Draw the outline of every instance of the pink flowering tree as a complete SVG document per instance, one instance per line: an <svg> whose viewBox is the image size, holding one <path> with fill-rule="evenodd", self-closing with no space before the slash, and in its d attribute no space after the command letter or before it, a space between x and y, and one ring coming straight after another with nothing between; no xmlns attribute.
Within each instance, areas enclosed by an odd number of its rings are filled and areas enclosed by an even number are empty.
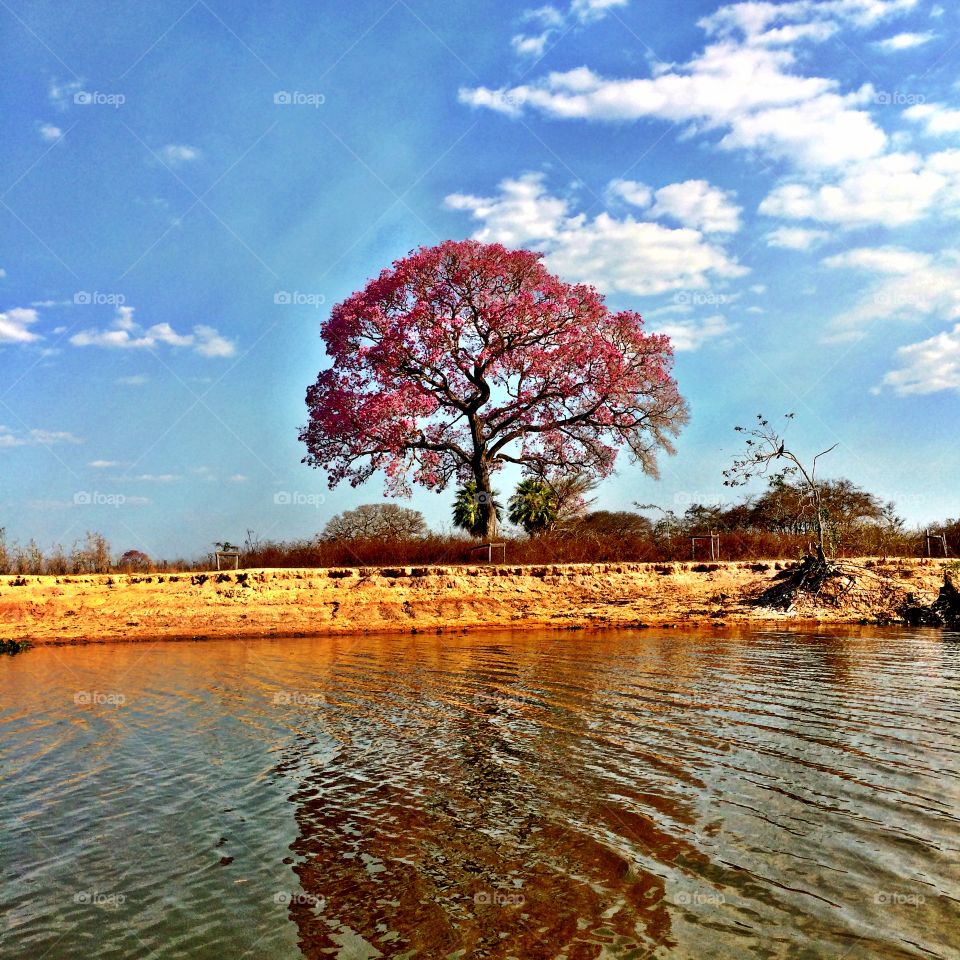
<svg viewBox="0 0 960 960"><path fill-rule="evenodd" d="M602 477L612 472L619 448L626 447L645 473L655 475L658 452L673 452L671 440L687 420L687 409L672 376L672 350L667 336L645 333L640 315L630 311L612 313L592 286L564 283L544 269L540 254L475 241L447 242L411 253L333 309L321 332L331 364L306 391L309 420L299 436L309 451L303 462L327 470L331 488L348 479L355 487L382 469L390 495L409 495L411 481L439 492L452 480L475 483L488 537L497 533L490 478L505 463L519 464L530 475L541 477L574 472Z"/></svg>

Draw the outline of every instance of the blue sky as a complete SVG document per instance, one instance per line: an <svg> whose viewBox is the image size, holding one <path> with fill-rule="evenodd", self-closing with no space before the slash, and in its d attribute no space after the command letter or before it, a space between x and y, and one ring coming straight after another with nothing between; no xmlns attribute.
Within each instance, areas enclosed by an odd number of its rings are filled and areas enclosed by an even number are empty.
<svg viewBox="0 0 960 960"><path fill-rule="evenodd" d="M682 509L692 500L729 499L720 474L738 447L732 427L757 413L797 412L790 436L803 451L839 444L825 468L895 501L911 523L958 515L960 369L960 88L954 71L960 44L956 8L923 0L832 0L729 4L667 0L570 0L544 5L373 0L344 4L191 1L111 4L8 1L0 5L3 137L0 141L0 438L2 519L11 537L69 544L90 528L104 532L118 551L136 547L157 556L197 555L217 539L311 537L334 512L381 496L381 487L327 489L324 475L300 465L304 390L326 362L318 333L328 308L408 250L449 237L476 236L541 250L562 278L597 284L614 307L632 307L675 339L678 380L694 414L658 482L644 476L624 458L597 505L623 509L636 500ZM412 501L438 530L447 523L450 496L418 493Z"/></svg>

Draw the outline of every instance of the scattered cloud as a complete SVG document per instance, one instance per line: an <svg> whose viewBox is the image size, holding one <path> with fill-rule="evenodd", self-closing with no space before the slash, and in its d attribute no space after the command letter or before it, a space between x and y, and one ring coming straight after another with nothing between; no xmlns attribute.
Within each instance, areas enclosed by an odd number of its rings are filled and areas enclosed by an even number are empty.
<svg viewBox="0 0 960 960"><path fill-rule="evenodd" d="M759 213L792 220L813 220L853 228L871 225L900 226L924 219L935 207L940 213L956 215L960 210L960 150L949 150L923 157L915 153L892 153L863 164L853 164L843 176L833 182L809 183L795 181L779 184L760 204Z"/></svg>
<svg viewBox="0 0 960 960"><path fill-rule="evenodd" d="M511 46L518 55L537 59L543 56L550 41L558 34L572 27L600 20L616 8L626 6L631 0L573 0L564 12L552 4L524 11L522 20L533 27L533 32L524 32L514 35L511 39Z"/></svg>
<svg viewBox="0 0 960 960"><path fill-rule="evenodd" d="M145 375L141 374L118 377L115 382L119 385L136 387L138 386L142 386L149 382L149 378Z"/></svg>
<svg viewBox="0 0 960 960"><path fill-rule="evenodd" d="M182 478L179 474L157 474L145 473L140 475L130 476L118 477L116 482L135 482L150 483L167 484L179 482Z"/></svg>
<svg viewBox="0 0 960 960"><path fill-rule="evenodd" d="M654 323L651 328L656 332L669 336L675 351L684 352L697 350L709 341L724 337L732 333L736 328L722 316L716 315L701 320L695 319L678 319L660 323Z"/></svg>
<svg viewBox="0 0 960 960"><path fill-rule="evenodd" d="M780 227L771 231L765 236L769 246L774 247L802 251L808 250L828 239L829 233L823 230L795 227Z"/></svg>
<svg viewBox="0 0 960 960"><path fill-rule="evenodd" d="M126 464L120 461L98 459L98 460L89 461L88 466L95 469L105 469L122 467Z"/></svg>
<svg viewBox="0 0 960 960"><path fill-rule="evenodd" d="M38 126L38 132L42 140L49 142L53 142L58 140L63 136L63 132L61 128L49 123L40 123Z"/></svg>
<svg viewBox="0 0 960 960"><path fill-rule="evenodd" d="M928 43L936 37L935 33L931 32L917 33L903 32L874 43L875 47L885 52L897 52L914 49Z"/></svg>
<svg viewBox="0 0 960 960"><path fill-rule="evenodd" d="M645 184L635 181L624 179L614 179L607 185L607 201L615 201L619 200L642 209L648 208L653 203L653 190Z"/></svg>
<svg viewBox="0 0 960 960"><path fill-rule="evenodd" d="M921 395L950 390L960 391L960 322L953 328L922 341L901 348L896 352L902 366L886 374L882 381L883 385L892 388L898 395Z"/></svg>
<svg viewBox="0 0 960 960"><path fill-rule="evenodd" d="M903 116L908 119L923 124L927 133L933 135L947 135L960 133L960 110L951 108L938 104L929 104L925 103L913 105L904 111Z"/></svg>
<svg viewBox="0 0 960 960"><path fill-rule="evenodd" d="M803 76L794 70L798 57L791 51L724 40L708 47L684 65L655 65L649 78L606 78L583 66L564 72L553 72L528 84L496 88L461 88L460 100L470 106L495 110L516 117L532 110L553 118L616 122L655 119L687 124L690 132L718 132L720 148L757 151L801 168L837 167L878 155L887 148L887 136L864 108L872 100L875 91L869 86L848 94L839 93L836 80Z"/></svg>
<svg viewBox="0 0 960 960"><path fill-rule="evenodd" d="M741 208L732 200L732 195L702 180L690 180L663 187L656 192L656 203L650 212L654 217L669 217L686 226L708 233L732 233L739 230Z"/></svg>
<svg viewBox="0 0 960 960"><path fill-rule="evenodd" d="M234 484L239 484L246 483L249 478L245 475L237 473L232 475L228 478L228 482Z"/></svg>
<svg viewBox="0 0 960 960"><path fill-rule="evenodd" d="M166 163L172 166L176 166L198 160L201 156L201 152L198 148L182 144L167 144L159 150L159 154Z"/></svg>
<svg viewBox="0 0 960 960"><path fill-rule="evenodd" d="M480 224L474 236L481 241L531 247L544 252L548 266L567 280L592 283L607 293L655 294L677 289L704 289L712 278L736 278L748 273L721 247L707 242L699 231L687 228L675 229L629 216L619 219L604 211L593 217L574 213L568 200L548 194L540 173L528 173L500 182L498 194L490 198L455 193L446 198L446 206L467 213Z"/></svg>
<svg viewBox="0 0 960 960"><path fill-rule="evenodd" d="M48 90L48 97L51 104L61 111L65 111L73 104L75 94L83 91L84 81L79 79L74 81L62 82L51 80Z"/></svg>
<svg viewBox="0 0 960 960"><path fill-rule="evenodd" d="M27 446L47 446L64 443L75 444L80 444L84 442L82 439L67 431L53 431L41 429L33 429L26 431L15 431L8 427L0 425L0 449Z"/></svg>
<svg viewBox="0 0 960 960"><path fill-rule="evenodd" d="M872 326L880 322L915 323L919 321L936 322L960 320L960 251L945 251L936 256L894 247L855 248L824 260L824 266L831 269L852 269L866 274L870 280L869 286L856 304L850 309L836 317L833 323L834 340L859 339Z"/></svg>
<svg viewBox="0 0 960 960"><path fill-rule="evenodd" d="M133 320L134 310L133 306L120 306L112 327L107 329L91 329L72 335L69 343L79 347L94 346L106 348L129 349L151 349L163 345L191 348L194 352L207 357L227 357L235 354L235 344L218 333L215 328L205 325L194 326L192 334L178 334L168 322L157 323L145 329Z"/></svg>
<svg viewBox="0 0 960 960"><path fill-rule="evenodd" d="M7 343L29 343L40 339L40 335L27 329L38 321L38 314L35 308L12 308L4 312L0 312L0 344Z"/></svg>

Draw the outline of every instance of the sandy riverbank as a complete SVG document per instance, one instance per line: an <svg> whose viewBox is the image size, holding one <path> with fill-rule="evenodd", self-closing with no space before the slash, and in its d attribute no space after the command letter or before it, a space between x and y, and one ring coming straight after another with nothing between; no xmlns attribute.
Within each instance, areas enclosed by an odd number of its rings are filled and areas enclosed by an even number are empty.
<svg viewBox="0 0 960 960"><path fill-rule="evenodd" d="M274 569L157 575L95 575L48 577L0 577L0 639L28 639L35 644L130 640L456 630L489 627L700 626L710 628L718 625L889 622L899 601L909 593L928 600L935 598L944 576L942 560L860 560L868 583L883 589L855 589L841 606L808 607L799 612L779 613L750 605L784 565L746 562L646 564L600 564L526 567L500 566L354 569Z"/></svg>

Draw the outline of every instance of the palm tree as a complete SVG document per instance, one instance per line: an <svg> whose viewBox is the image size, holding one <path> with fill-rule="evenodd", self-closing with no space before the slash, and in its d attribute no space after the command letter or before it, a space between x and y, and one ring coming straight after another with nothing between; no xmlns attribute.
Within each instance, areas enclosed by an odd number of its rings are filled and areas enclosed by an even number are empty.
<svg viewBox="0 0 960 960"><path fill-rule="evenodd" d="M534 478L527 478L520 482L509 502L510 511L509 516L510 522L523 528L528 535L532 536L550 529L557 519L559 514L556 493L549 484Z"/></svg>
<svg viewBox="0 0 960 960"><path fill-rule="evenodd" d="M501 506L497 499L498 493L493 490L491 494L479 493L476 481L468 481L459 487L453 505L453 522L456 527L466 530L473 536L480 537L486 533L486 518L481 508L481 497L490 496L494 499L492 505L498 522L501 518Z"/></svg>

